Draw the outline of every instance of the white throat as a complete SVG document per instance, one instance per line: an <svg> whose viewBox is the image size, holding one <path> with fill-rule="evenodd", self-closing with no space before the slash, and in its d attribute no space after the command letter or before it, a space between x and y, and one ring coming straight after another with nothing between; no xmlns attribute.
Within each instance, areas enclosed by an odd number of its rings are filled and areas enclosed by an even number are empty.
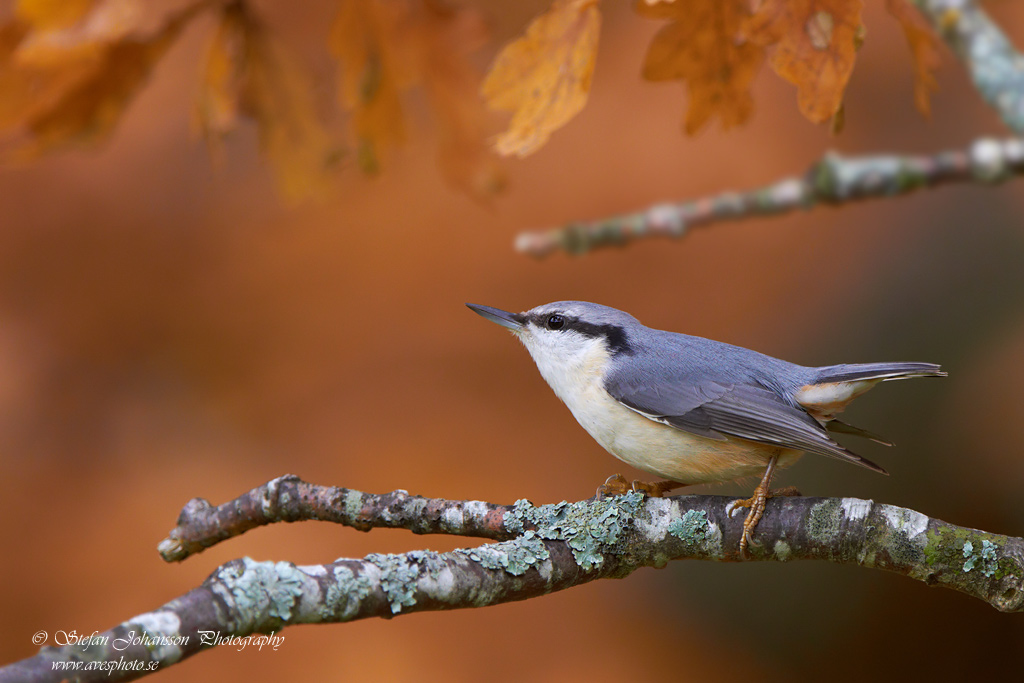
<svg viewBox="0 0 1024 683"><path fill-rule="evenodd" d="M611 356L603 339L584 335L573 331L551 332L544 330L528 329L518 336L529 351L541 374L556 394L579 419L584 396L596 388L603 390L603 380Z"/></svg>

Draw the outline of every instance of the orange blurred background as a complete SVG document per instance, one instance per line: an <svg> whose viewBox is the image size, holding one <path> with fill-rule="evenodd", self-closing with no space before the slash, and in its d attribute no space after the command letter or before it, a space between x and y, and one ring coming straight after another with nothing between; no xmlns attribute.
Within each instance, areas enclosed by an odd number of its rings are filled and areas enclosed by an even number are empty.
<svg viewBox="0 0 1024 683"><path fill-rule="evenodd" d="M466 300L519 311L558 299L585 299L628 310L648 325L712 337L806 364L910 359L943 363L950 378L882 386L851 409L850 420L896 441L896 449L855 444L892 473L891 478L810 455L778 479L811 495L855 496L905 506L958 524L1023 536L1024 432L1024 205L1016 182L997 188L954 186L898 199L699 229L679 243L657 241L575 258L526 259L510 248L516 231L634 210L661 201L758 186L803 171L826 151L922 153L965 146L979 135L1007 135L998 118L980 102L959 65L947 55L930 122L913 110L911 64L902 35L877 2L866 8L868 36L847 94L846 131L837 139L799 117L792 87L765 73L757 82L755 120L742 130L681 136L682 89L639 80L641 57L658 25L608 2L590 103L534 157L505 163L510 188L488 207L447 188L437 170L432 129L413 99L411 143L386 157L381 177L368 180L347 168L327 201L283 207L250 127L228 140L223 167L215 168L190 132L188 111L211 21L198 21L168 55L107 146L95 153L71 153L0 173L0 547L5 548L0 585L0 663L32 656L35 631L100 631L185 593L223 562L242 556L307 564L422 548L445 550L478 542L381 530L367 534L316 522L259 529L174 566L155 552L185 501L196 495L218 504L287 471L319 484L508 503L524 497L538 503L587 498L610 473L638 476L595 445L554 397L516 341L462 307ZM278 652L207 651L162 673L163 681L289 679L620 681L667 676L708 680L820 678L839 680L978 677L1015 671L1024 623L978 601L881 572L821 563L725 565L679 562L526 602L489 608L286 630ZM334 3L272 3L256 5L291 44L321 46ZM547 2L486 3L496 40L481 56L481 66ZM1003 26L1024 27L1024 6L1004 2L991 8ZM327 99L334 84L328 56L308 53ZM749 493L753 484L704 487L694 492Z"/></svg>

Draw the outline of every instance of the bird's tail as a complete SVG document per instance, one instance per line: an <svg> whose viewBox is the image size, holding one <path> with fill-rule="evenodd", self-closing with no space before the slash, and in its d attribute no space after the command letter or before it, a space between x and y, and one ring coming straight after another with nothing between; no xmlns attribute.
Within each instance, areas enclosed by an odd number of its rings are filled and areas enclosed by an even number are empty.
<svg viewBox="0 0 1024 683"><path fill-rule="evenodd" d="M816 368L813 381L799 388L794 395L795 400L813 417L823 424L833 419L846 408L850 402L879 382L918 377L944 377L947 373L941 371L939 365L927 363L909 362L889 363L847 364ZM840 432L842 427L836 426Z"/></svg>
<svg viewBox="0 0 1024 683"><path fill-rule="evenodd" d="M829 366L817 368L818 373L814 384L878 380L883 381L921 377L944 377L948 374L942 371L937 364L918 362L884 362L880 363L848 364Z"/></svg>

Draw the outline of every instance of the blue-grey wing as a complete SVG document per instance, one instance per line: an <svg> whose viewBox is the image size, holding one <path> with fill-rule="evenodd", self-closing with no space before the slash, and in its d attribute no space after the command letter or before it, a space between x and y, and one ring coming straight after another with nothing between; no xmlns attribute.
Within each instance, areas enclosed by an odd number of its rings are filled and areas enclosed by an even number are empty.
<svg viewBox="0 0 1024 683"><path fill-rule="evenodd" d="M831 439L826 430L804 410L786 401L779 393L768 387L753 383L727 383L691 377L668 382L649 379L642 382L625 382L612 375L605 385L606 390L623 405L655 421L704 437L719 440L735 437L795 450L820 454L854 463L884 473L881 467L853 453Z"/></svg>

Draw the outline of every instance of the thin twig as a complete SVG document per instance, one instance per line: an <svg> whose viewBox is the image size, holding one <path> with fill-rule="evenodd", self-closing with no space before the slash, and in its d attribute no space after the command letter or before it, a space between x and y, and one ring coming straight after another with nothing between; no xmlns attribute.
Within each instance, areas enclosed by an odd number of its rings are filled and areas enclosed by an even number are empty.
<svg viewBox="0 0 1024 683"><path fill-rule="evenodd" d="M505 541L514 535L504 529L502 516L512 508L478 501L459 501L411 496L406 491L397 490L388 494L370 494L346 488L318 486L303 481L295 475L284 475L254 489L234 500L216 507L200 497L190 500L180 514L177 525L157 548L166 561L181 561L206 548L256 527L281 522L319 520L333 522L364 531L374 528L403 528L418 534L448 534Z"/></svg>
<svg viewBox="0 0 1024 683"><path fill-rule="evenodd" d="M577 222L557 229L519 233L515 243L517 251L540 258L560 249L577 255L605 246L621 246L635 240L653 237L681 238L690 228L717 222L772 215L809 208L821 203L834 205L874 197L892 197L944 183L961 182L995 185L1024 172L1024 141L1011 137L1005 140L980 139L965 150L947 151L925 156L888 156L844 157L832 151L801 176L787 178L765 187L741 192L725 192L714 196L674 203L659 204L642 211L593 221Z"/></svg>

